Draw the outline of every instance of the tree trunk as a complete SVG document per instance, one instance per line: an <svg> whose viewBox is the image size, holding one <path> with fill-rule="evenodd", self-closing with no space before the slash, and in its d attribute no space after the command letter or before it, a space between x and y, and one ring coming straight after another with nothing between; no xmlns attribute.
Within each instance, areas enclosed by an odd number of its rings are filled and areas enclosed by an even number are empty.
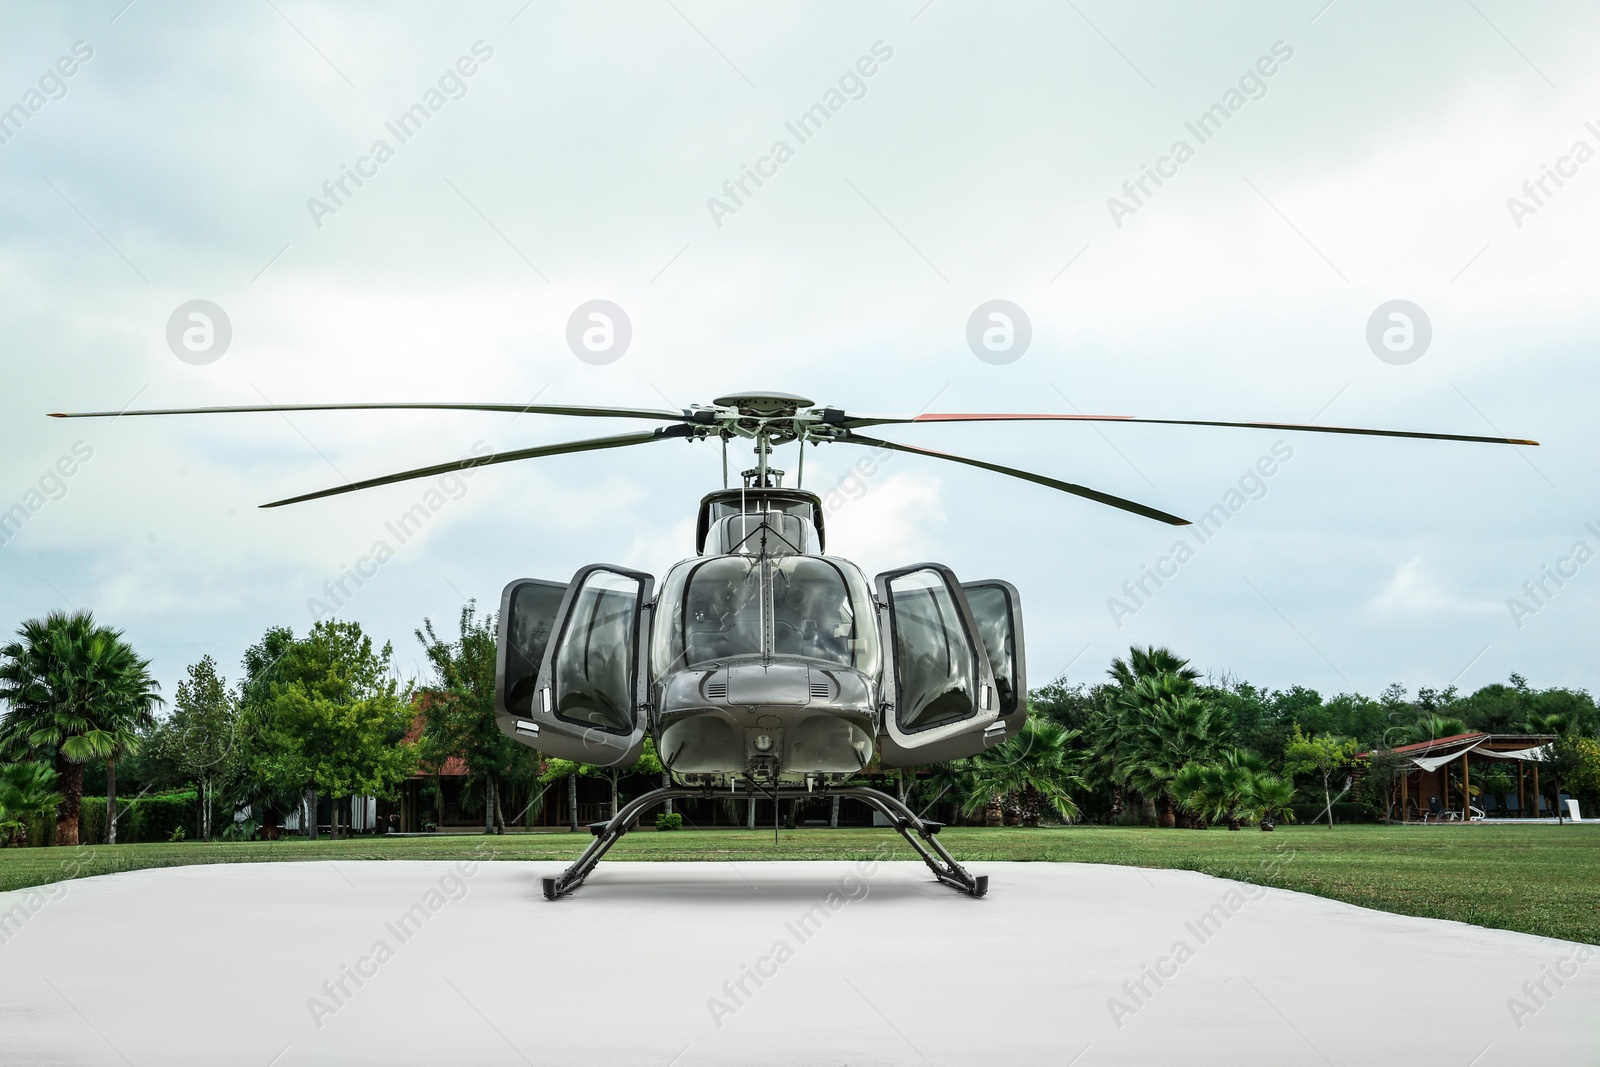
<svg viewBox="0 0 1600 1067"><path fill-rule="evenodd" d="M841 803L841 796L835 795L831 799L830 828L838 829Z"/></svg>
<svg viewBox="0 0 1600 1067"><path fill-rule="evenodd" d="M304 819L302 832L308 839L315 840L318 835L317 816L318 798L314 788L308 788L305 792L302 802L302 812Z"/></svg>
<svg viewBox="0 0 1600 1067"><path fill-rule="evenodd" d="M989 798L984 810L983 825L988 826L1003 826L1005 817L1003 799L998 793Z"/></svg>
<svg viewBox="0 0 1600 1067"><path fill-rule="evenodd" d="M567 776L568 792L568 801L570 830L575 833L579 829L577 791L577 775L575 771Z"/></svg>
<svg viewBox="0 0 1600 1067"><path fill-rule="evenodd" d="M746 828L754 831L756 823L756 802L753 792L747 803L747 815Z"/></svg>
<svg viewBox="0 0 1600 1067"><path fill-rule="evenodd" d="M1043 802L1043 797L1034 787L1028 786L1023 790L1020 800L1019 808L1021 823L1024 827L1038 827L1041 821Z"/></svg>
<svg viewBox="0 0 1600 1067"><path fill-rule="evenodd" d="M1334 825L1331 809L1331 798L1329 792L1328 778L1325 775L1323 781L1327 820L1330 830Z"/></svg>
<svg viewBox="0 0 1600 1067"><path fill-rule="evenodd" d="M1154 797L1140 796L1141 824L1154 826L1159 824L1160 819Z"/></svg>
<svg viewBox="0 0 1600 1067"><path fill-rule="evenodd" d="M58 775L58 789L62 798L56 813L56 845L75 846L79 843L79 822L82 792L83 768L82 764L71 762L58 752L55 762Z"/></svg>
<svg viewBox="0 0 1600 1067"><path fill-rule="evenodd" d="M497 833L503 835L506 831L506 823L504 815L502 795L503 791L497 783L495 793L495 809Z"/></svg>
<svg viewBox="0 0 1600 1067"><path fill-rule="evenodd" d="M619 772L614 766L609 772L610 796L610 808L609 817L615 819L619 810L618 787L618 778Z"/></svg>
<svg viewBox="0 0 1600 1067"><path fill-rule="evenodd" d="M496 803L496 783L492 774L484 777L484 831L485 835L494 833L495 825L494 815Z"/></svg>
<svg viewBox="0 0 1600 1067"><path fill-rule="evenodd" d="M108 759L107 766L107 786L105 815L106 821L106 844L111 845L116 845L116 829L117 807L116 782L116 762Z"/></svg>
<svg viewBox="0 0 1600 1067"><path fill-rule="evenodd" d="M1115 818L1121 816L1125 810L1125 800L1122 786L1114 784L1112 786L1112 802L1110 812L1110 817Z"/></svg>
<svg viewBox="0 0 1600 1067"><path fill-rule="evenodd" d="M669 770L664 767L661 773L661 786L668 789L671 785L671 776ZM667 798L664 803L664 812L669 815L674 814L674 803L671 798Z"/></svg>
<svg viewBox="0 0 1600 1067"><path fill-rule="evenodd" d="M199 784L200 818L200 837L202 841L210 842L212 821L211 816L212 799L210 794L209 783L203 780Z"/></svg>
<svg viewBox="0 0 1600 1067"><path fill-rule="evenodd" d="M1158 824L1160 828L1176 828L1176 815L1171 797L1164 792L1160 797L1158 803Z"/></svg>

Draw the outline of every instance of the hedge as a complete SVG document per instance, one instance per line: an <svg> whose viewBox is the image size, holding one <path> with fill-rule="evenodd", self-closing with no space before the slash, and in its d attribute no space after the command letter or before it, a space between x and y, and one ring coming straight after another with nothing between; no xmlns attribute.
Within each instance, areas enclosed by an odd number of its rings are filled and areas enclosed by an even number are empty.
<svg viewBox="0 0 1600 1067"><path fill-rule="evenodd" d="M1370 813L1363 811L1361 803L1352 801L1337 801L1332 804L1332 815L1335 823L1360 823L1377 821ZM1318 821L1326 823L1326 818L1323 814L1325 805L1321 802L1291 805L1297 823L1304 823Z"/></svg>
<svg viewBox="0 0 1600 1067"><path fill-rule="evenodd" d="M187 837L197 837L197 793L188 791L132 798L118 798L118 843L170 841L174 830L181 828ZM104 797L84 796L81 802L79 841L90 844L105 842L106 801Z"/></svg>

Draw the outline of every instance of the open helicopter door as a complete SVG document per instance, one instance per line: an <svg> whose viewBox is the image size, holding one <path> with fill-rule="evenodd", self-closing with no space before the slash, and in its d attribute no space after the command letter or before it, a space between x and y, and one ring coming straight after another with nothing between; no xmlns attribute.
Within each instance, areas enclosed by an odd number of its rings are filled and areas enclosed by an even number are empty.
<svg viewBox="0 0 1600 1067"><path fill-rule="evenodd" d="M1000 579L961 583L994 675L998 704L998 719L1005 727L1003 739L1008 740L1020 732L1027 718L1027 694L1023 634L1019 594L1014 586Z"/></svg>
<svg viewBox="0 0 1600 1067"><path fill-rule="evenodd" d="M1004 729L997 721L999 702L993 673L966 595L949 569L933 563L878 574L875 581L880 603L880 621L888 653L883 686L884 716L880 762L886 768L920 765L973 755L1003 737Z"/></svg>
<svg viewBox="0 0 1600 1067"><path fill-rule="evenodd" d="M650 575L608 565L582 567L566 587L548 626L549 639L527 704L513 701L514 686L496 687L501 729L551 756L601 766L633 763L641 752L647 725L642 714L642 645L648 633L649 604L655 580ZM543 610L549 600L529 594L529 611ZM515 612L517 593L508 587L506 607ZM509 669L510 660L503 646L500 654ZM509 625L514 630L517 624L514 614Z"/></svg>

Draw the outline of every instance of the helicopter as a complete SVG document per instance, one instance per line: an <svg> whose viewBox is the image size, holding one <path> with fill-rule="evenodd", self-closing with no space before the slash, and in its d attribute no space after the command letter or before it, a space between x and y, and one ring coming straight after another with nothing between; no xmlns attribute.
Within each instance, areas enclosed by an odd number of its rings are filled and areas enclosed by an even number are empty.
<svg viewBox="0 0 1600 1067"><path fill-rule="evenodd" d="M273 508L491 464L677 440L722 442L724 486L700 500L694 554L668 569L658 588L654 575L611 564L586 564L566 582L522 577L507 584L499 602L495 705L497 726L508 736L549 756L608 768L635 763L648 736L672 782L629 801L609 820L589 824L594 840L561 875L542 879L543 896L553 901L577 888L642 813L669 799L729 795L778 800L851 796L879 811L926 863L938 881L976 898L987 894L988 877L969 873L939 841L942 824L922 818L896 796L850 782L868 767L905 768L977 755L1018 735L1027 718L1024 634L1019 591L1003 579L961 581L941 563L917 563L868 578L854 563L828 553L822 499L803 487L804 446L828 443L880 448L963 464L1032 483L1178 527L1189 520L1144 504L1038 473L870 436L865 429L943 423L1032 421L1109 422L1260 429L1534 446L1526 439L1321 425L1074 414L926 413L910 416L859 415L780 391L735 393L679 410L464 402L269 405L56 414L52 417L112 417L181 414L402 409L460 410L652 421L665 424L645 431L493 453L353 482L260 505ZM753 442L756 464L729 485L727 445L737 439ZM800 445L795 487L770 463L775 447Z"/></svg>

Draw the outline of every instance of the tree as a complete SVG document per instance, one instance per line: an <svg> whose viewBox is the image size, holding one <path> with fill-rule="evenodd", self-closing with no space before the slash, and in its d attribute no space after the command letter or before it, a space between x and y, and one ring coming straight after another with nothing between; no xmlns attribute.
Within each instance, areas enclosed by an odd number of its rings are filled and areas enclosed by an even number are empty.
<svg viewBox="0 0 1600 1067"><path fill-rule="evenodd" d="M436 768L451 756L459 757L483 787L485 803L485 833L504 832L505 822L501 799L502 784L515 779L531 781L537 773L537 758L532 751L501 732L495 718L496 627L493 613L477 620L475 600L461 608L458 625L459 636L452 641L439 638L430 618L415 632L435 673L435 684L422 690L427 695L422 750L426 766Z"/></svg>
<svg viewBox="0 0 1600 1067"><path fill-rule="evenodd" d="M1175 806L1171 783L1188 763L1209 760L1225 738L1212 718L1209 705L1184 691L1182 680L1173 674L1157 679L1142 681L1134 688L1139 701L1129 707L1126 722L1132 758L1126 781L1143 795L1157 799L1161 827L1171 828L1176 825Z"/></svg>
<svg viewBox="0 0 1600 1067"><path fill-rule="evenodd" d="M237 692L236 754L232 784L235 801L248 803L259 810L265 834L275 835L277 823L276 812L294 809L310 813L303 823L302 832L313 839L316 835L315 796L296 752L275 743L273 686L286 684L283 662L297 644L289 627L270 627L258 643L247 648L241 662L243 673Z"/></svg>
<svg viewBox="0 0 1600 1067"><path fill-rule="evenodd" d="M202 840L211 841L215 797L219 784L227 782L235 773L237 736L239 724L238 702L216 671L216 664L209 655L188 668L188 678L178 684L174 713L163 725L157 736L156 746L163 757L175 766L184 777L196 785L200 800Z"/></svg>
<svg viewBox="0 0 1600 1067"><path fill-rule="evenodd" d="M1084 787L1083 779L1076 773L1076 756L1069 744L1078 734L1048 719L1030 715L1021 730L1005 744L974 756L969 762L971 774L962 808L969 813L992 807L996 800L1015 802L1022 826L1037 827L1046 805L1066 820L1078 817L1079 810L1071 795L1071 789Z"/></svg>
<svg viewBox="0 0 1600 1067"><path fill-rule="evenodd" d="M61 801L61 794L55 791L58 773L46 763L29 761L0 766L0 844L26 844L28 825L50 815Z"/></svg>
<svg viewBox="0 0 1600 1067"><path fill-rule="evenodd" d="M1232 831L1240 830L1242 816L1247 810L1256 776L1265 770L1265 765L1256 757L1240 748L1224 751L1216 762L1187 764L1173 779L1172 791L1179 803L1199 817L1202 824L1221 821Z"/></svg>
<svg viewBox="0 0 1600 1067"><path fill-rule="evenodd" d="M272 776L297 781L329 795L333 802L333 835L337 837L342 805L354 796L389 795L416 769L416 744L404 740L414 720L408 694L401 695L392 671L392 648L387 644L377 653L358 623L324 620L315 624L305 639L293 642L281 655L260 716L261 752L272 765Z"/></svg>
<svg viewBox="0 0 1600 1067"><path fill-rule="evenodd" d="M1265 773L1259 773L1252 776L1247 793L1244 809L1250 816L1259 820L1262 831L1272 831L1277 821L1294 821L1292 806L1295 790L1292 781Z"/></svg>
<svg viewBox="0 0 1600 1067"><path fill-rule="evenodd" d="M112 758L128 740L133 724L149 720L154 705L160 702L157 682L148 674L149 661L140 659L119 631L97 624L89 612L57 613L22 623L16 640L0 648L0 697L11 709L0 723L0 757L21 758L37 755L51 760L58 775L61 802L57 807L56 844L78 845L84 762L94 758Z"/></svg>
<svg viewBox="0 0 1600 1067"><path fill-rule="evenodd" d="M1330 789L1330 781L1337 772L1350 764L1359 746L1354 740L1329 734L1306 737L1297 723L1285 754L1289 761L1287 771L1291 774L1313 774L1320 777L1325 800L1328 827L1333 828Z"/></svg>

